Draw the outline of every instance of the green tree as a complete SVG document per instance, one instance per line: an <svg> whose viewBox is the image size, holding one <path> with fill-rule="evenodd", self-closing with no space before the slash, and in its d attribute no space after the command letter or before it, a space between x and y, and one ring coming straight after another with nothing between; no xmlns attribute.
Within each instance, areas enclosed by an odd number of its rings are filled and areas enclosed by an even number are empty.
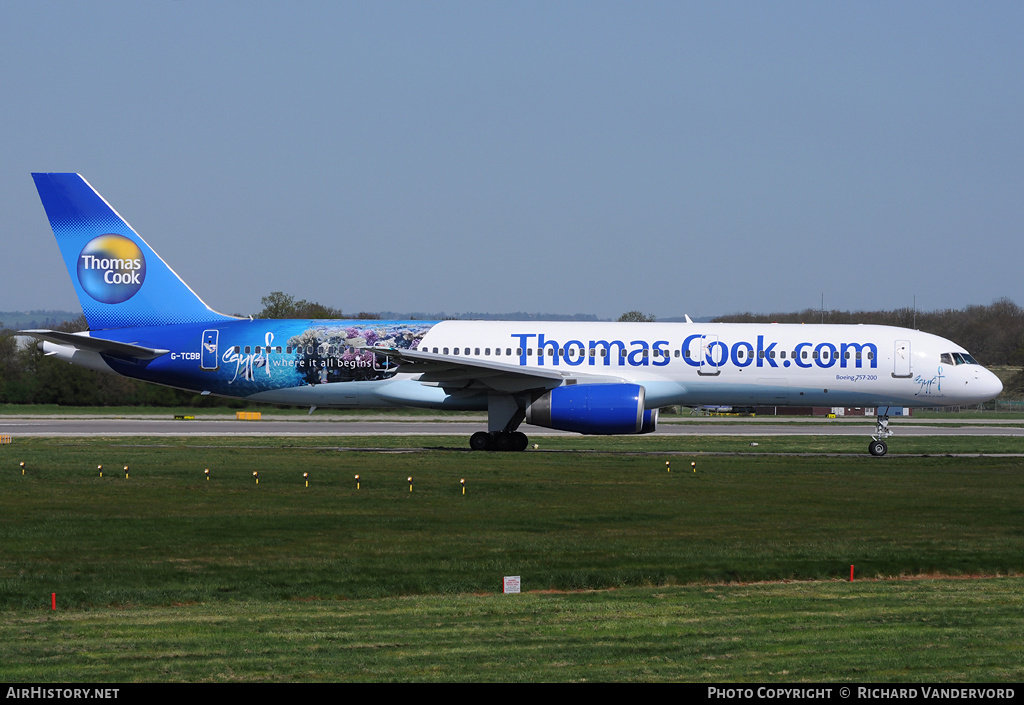
<svg viewBox="0 0 1024 705"><path fill-rule="evenodd" d="M17 363L17 358L16 354L17 350L16 341L13 335L13 331L3 330L0 333L0 402L6 402L8 396L7 387L9 382L17 377L19 371Z"/></svg>
<svg viewBox="0 0 1024 705"><path fill-rule="evenodd" d="M637 310L633 310L622 314L617 320L619 322L656 322L656 316L652 314L646 314Z"/></svg>
<svg viewBox="0 0 1024 705"><path fill-rule="evenodd" d="M334 319L343 318L343 312L339 309L335 309L316 302L301 300L296 301L294 297L283 292L277 291L269 294L261 299L263 309L254 317L264 319L299 319L303 318L316 319Z"/></svg>
<svg viewBox="0 0 1024 705"><path fill-rule="evenodd" d="M74 319L67 320L55 327L55 330L74 333L75 332L80 332L90 330L84 314L83 314Z"/></svg>

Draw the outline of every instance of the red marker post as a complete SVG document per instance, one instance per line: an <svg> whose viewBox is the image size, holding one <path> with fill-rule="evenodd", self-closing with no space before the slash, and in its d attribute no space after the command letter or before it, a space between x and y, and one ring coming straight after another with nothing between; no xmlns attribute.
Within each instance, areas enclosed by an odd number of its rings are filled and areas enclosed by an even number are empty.
<svg viewBox="0 0 1024 705"><path fill-rule="evenodd" d="M855 565L851 564L850 569L850 582L854 582L854 566Z"/></svg>
<svg viewBox="0 0 1024 705"><path fill-rule="evenodd" d="M56 609L56 599L55 592L51 594L51 607L54 612Z"/></svg>

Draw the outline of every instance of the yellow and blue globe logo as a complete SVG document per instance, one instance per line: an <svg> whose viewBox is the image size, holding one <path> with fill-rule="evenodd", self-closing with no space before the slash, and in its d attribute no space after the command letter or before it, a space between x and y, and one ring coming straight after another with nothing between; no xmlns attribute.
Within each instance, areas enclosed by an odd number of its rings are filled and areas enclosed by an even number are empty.
<svg viewBox="0 0 1024 705"><path fill-rule="evenodd" d="M79 256L77 269L79 281L82 287L93 299L106 304L114 304L126 301L138 292L145 280L146 264L142 251L133 241L124 236L112 233L99 236L90 241L81 252Z"/></svg>

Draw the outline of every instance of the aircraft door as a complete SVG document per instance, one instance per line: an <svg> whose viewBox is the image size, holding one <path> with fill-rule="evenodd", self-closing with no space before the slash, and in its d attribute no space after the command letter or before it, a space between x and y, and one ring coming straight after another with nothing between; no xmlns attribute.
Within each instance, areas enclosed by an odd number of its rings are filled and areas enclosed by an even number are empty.
<svg viewBox="0 0 1024 705"><path fill-rule="evenodd" d="M373 370L380 375L386 376L390 373L395 370L395 366L387 355L380 355L373 353Z"/></svg>
<svg viewBox="0 0 1024 705"><path fill-rule="evenodd" d="M219 367L218 352L219 330L207 330L202 333L200 365L202 370L217 370Z"/></svg>
<svg viewBox="0 0 1024 705"><path fill-rule="evenodd" d="M911 355L911 346L910 341L904 340L897 340L894 345L894 370L892 376L895 378L908 378L912 377Z"/></svg>
<svg viewBox="0 0 1024 705"><path fill-rule="evenodd" d="M718 375L721 371L721 366L728 360L728 351L724 344L719 341L717 335L708 335L702 337L701 341L700 360L700 367L697 374L704 375Z"/></svg>

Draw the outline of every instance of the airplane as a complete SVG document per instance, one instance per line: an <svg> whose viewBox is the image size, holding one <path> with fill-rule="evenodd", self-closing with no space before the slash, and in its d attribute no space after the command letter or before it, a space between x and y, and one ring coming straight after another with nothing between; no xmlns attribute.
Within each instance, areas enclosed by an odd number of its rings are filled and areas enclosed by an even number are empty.
<svg viewBox="0 0 1024 705"><path fill-rule="evenodd" d="M79 334L37 329L20 332L39 339L43 352L75 365L199 393L311 408L390 407L487 411L487 428L469 437L472 450L521 451L529 445L521 423L583 434L612 435L655 431L660 407L679 405L874 407L877 419L868 452L878 457L887 454L890 408L968 405L990 400L1002 391L1001 381L954 342L918 330L876 325L684 323L635 322L260 320L224 315L208 307L81 175L73 173L36 173L32 175L90 329Z"/></svg>

